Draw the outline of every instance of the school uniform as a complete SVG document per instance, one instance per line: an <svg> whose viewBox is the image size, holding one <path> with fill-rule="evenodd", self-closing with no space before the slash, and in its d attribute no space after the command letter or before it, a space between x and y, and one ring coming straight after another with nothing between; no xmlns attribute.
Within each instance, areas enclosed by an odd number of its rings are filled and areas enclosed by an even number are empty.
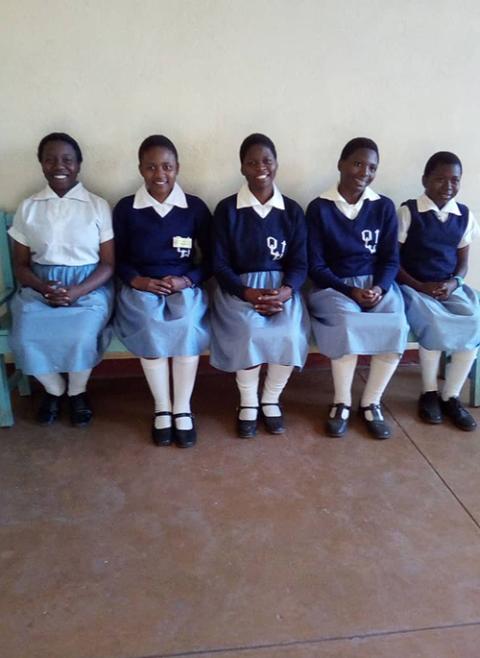
<svg viewBox="0 0 480 658"><path fill-rule="evenodd" d="M176 182L173 190L164 202L160 203L150 195L144 185L133 195L123 198L116 206L113 213L117 264L116 271L121 283L117 299L114 320L114 329L119 338L133 354L145 358L184 356L197 356L209 347L209 325L207 313L207 296L200 286L210 275L209 260L209 228L211 216L206 204L196 196L186 195ZM185 276L192 282L192 286L168 295L160 295L132 288L131 283L136 276L160 278L168 275ZM198 246L202 250L202 262L198 263Z"/></svg>
<svg viewBox="0 0 480 658"><path fill-rule="evenodd" d="M296 202L282 195L275 185L273 197L263 206L245 184L238 193L219 202L214 214L213 264L218 285L215 290L212 313L212 326L211 363L214 367L230 372L241 370L264 363L303 367L308 351L309 321L300 292L307 274L306 229L303 211ZM283 285L291 286L293 293L291 299L284 303L282 312L267 317L260 314L242 297L245 287L276 289Z"/></svg>
<svg viewBox="0 0 480 658"><path fill-rule="evenodd" d="M9 232L12 238L31 250L31 269L42 281L59 280L66 286L79 285L98 267L100 244L113 238L110 208L106 201L88 191L79 183L60 198L49 186L20 203ZM11 346L17 366L26 374L39 375L47 373L76 372L92 368L100 361L111 337L111 331L106 326L111 314L113 303L113 285L109 282L81 297L68 307L51 307L39 292L29 287L20 287L11 303L12 321Z"/></svg>
<svg viewBox="0 0 480 658"><path fill-rule="evenodd" d="M397 222L392 201L367 188L356 204L349 204L340 194L336 188L332 188L311 202L307 209L309 272L314 287L308 296L308 304L311 315L313 333L320 352L334 360L348 354L360 354L373 355L384 353L403 353L408 333L402 296L395 280L399 265L397 237ZM381 287L383 294L381 301L371 309L362 309L349 295L351 286L360 288Z"/></svg>
<svg viewBox="0 0 480 658"><path fill-rule="evenodd" d="M408 274L421 282L444 281L453 277L457 263L457 250L469 245L480 232L472 214L468 208L452 199L441 209L424 193L419 199L407 201L398 209L400 253L401 264ZM408 321L421 346L429 350L465 351L475 349L480 343L480 307L476 293L466 284L455 289L447 300L441 301L402 283L401 290L404 297Z"/></svg>

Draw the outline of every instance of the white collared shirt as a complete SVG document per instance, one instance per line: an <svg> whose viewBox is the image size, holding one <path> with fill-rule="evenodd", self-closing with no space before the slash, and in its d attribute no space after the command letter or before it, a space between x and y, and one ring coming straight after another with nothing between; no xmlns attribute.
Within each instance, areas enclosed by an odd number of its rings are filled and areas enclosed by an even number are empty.
<svg viewBox="0 0 480 658"><path fill-rule="evenodd" d="M187 199L182 189L179 184L175 182L174 187L164 202L157 201L148 191L144 183L134 196L133 209L140 209L150 207L152 207L159 216L163 218L175 207L184 208L188 207Z"/></svg>
<svg viewBox="0 0 480 658"><path fill-rule="evenodd" d="M32 261L40 264L77 266L99 262L99 244L113 239L111 212L108 203L103 199L87 191L79 182L61 198L48 186L22 202L16 212L12 226L8 232L13 239L30 249Z"/></svg>
<svg viewBox="0 0 480 658"><path fill-rule="evenodd" d="M271 198L264 204L261 203L250 190L246 182L241 188L237 195L236 207L237 209L250 207L262 218L266 218L272 209L273 208L284 210L285 206L283 197L275 184L273 186L274 192Z"/></svg>
<svg viewBox="0 0 480 658"><path fill-rule="evenodd" d="M349 204L339 192L337 187L333 187L328 190L320 194L320 198L332 201L334 202L340 212L349 219L352 220L356 219L363 205L365 200L375 201L381 198L369 187L367 187L357 202L354 204Z"/></svg>
<svg viewBox="0 0 480 658"><path fill-rule="evenodd" d="M443 223L447 220L449 214L460 216L461 212L455 200L451 198L441 209L425 194L417 199L417 208L420 213L432 210L439 221ZM411 223L411 214L408 206L400 206L397 212L399 224L399 242L403 244L406 240ZM470 244L479 235L480 230L474 217L473 213L469 210L468 220L466 229L457 248L462 248Z"/></svg>

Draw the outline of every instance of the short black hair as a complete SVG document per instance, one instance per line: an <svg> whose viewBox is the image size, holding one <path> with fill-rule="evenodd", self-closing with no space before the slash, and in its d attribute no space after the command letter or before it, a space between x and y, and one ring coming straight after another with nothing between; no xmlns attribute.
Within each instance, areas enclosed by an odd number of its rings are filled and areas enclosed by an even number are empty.
<svg viewBox="0 0 480 658"><path fill-rule="evenodd" d="M379 152L377 144L373 140L369 138L361 137L356 137L347 142L343 148L340 156L340 160L345 160L354 152L359 149L368 149L374 151L377 155L378 160L379 158Z"/></svg>
<svg viewBox="0 0 480 658"><path fill-rule="evenodd" d="M442 165L458 165L462 174L463 170L462 164L458 156L452 152L444 151L440 151L432 155L428 160L425 166L424 172L423 176L427 176L431 174L437 166Z"/></svg>
<svg viewBox="0 0 480 658"><path fill-rule="evenodd" d="M65 133L61 132L53 132L43 137L38 146L37 153L38 160L41 162L42 160L43 151L47 143L55 141L61 141L69 144L74 149L78 163L82 163L83 159L82 153L79 145L76 140L69 135Z"/></svg>
<svg viewBox="0 0 480 658"><path fill-rule="evenodd" d="M170 139L163 135L152 135L143 140L140 146L138 152L138 157L140 162L145 152L151 148L156 147L160 147L165 148L172 152L178 164L178 153L176 148L174 144Z"/></svg>
<svg viewBox="0 0 480 658"><path fill-rule="evenodd" d="M240 160L242 163L249 148L255 145L261 145L266 147L270 149L276 160L277 158L277 154L275 146L272 140L267 136L263 134L259 133L253 133L244 139L240 147L239 153L240 157Z"/></svg>

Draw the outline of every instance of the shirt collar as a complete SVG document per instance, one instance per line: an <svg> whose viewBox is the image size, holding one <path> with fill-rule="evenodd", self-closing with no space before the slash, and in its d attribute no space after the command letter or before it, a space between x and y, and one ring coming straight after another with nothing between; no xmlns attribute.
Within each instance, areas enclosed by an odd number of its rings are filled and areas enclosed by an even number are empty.
<svg viewBox="0 0 480 658"><path fill-rule="evenodd" d="M150 207L161 209L171 208L175 206L182 208L187 208L188 206L187 200L185 194L178 183L175 183L172 190L164 202L160 202L150 195L144 183L134 196L133 209L140 209Z"/></svg>
<svg viewBox="0 0 480 658"><path fill-rule="evenodd" d="M278 188L274 183L273 187L274 191L273 195L265 204L261 204L260 202L250 190L246 182L241 188L237 196L236 209L259 206L264 207L276 208L282 210L286 209L283 197Z"/></svg>
<svg viewBox="0 0 480 658"><path fill-rule="evenodd" d="M339 193L337 185L320 194L320 198L336 202L340 202L349 205L361 205L366 200L374 201L380 199L380 196L373 191L369 186L364 191L362 195L359 199L355 204L349 204L343 196Z"/></svg>
<svg viewBox="0 0 480 658"><path fill-rule="evenodd" d="M429 198L426 194L424 194L417 199L417 208L419 213L426 212L432 210L436 213L449 213L457 215L461 215L458 205L454 199L450 199L441 209L436 205L434 201Z"/></svg>
<svg viewBox="0 0 480 658"><path fill-rule="evenodd" d="M41 191L32 197L35 200L62 199L72 199L85 202L89 201L89 195L87 191L83 186L82 182L78 182L75 186L68 191L62 198L48 185Z"/></svg>

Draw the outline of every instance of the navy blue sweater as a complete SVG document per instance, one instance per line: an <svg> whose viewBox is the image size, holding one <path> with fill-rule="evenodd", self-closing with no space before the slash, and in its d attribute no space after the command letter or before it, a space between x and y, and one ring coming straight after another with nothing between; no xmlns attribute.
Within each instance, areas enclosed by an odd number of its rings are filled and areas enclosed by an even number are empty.
<svg viewBox="0 0 480 658"><path fill-rule="evenodd" d="M289 285L296 291L302 286L307 274L306 235L305 217L301 207L294 201L284 196L285 211L273 207L266 218L262 218L251 208L236 209L237 195L233 195L219 202L214 214L213 257L214 273L221 287L233 295L242 297L245 287L242 283L239 275L250 272L283 271L283 285Z"/></svg>
<svg viewBox="0 0 480 658"><path fill-rule="evenodd" d="M121 199L115 207L113 213L113 222L115 237L116 263L116 272L123 282L129 285L135 276L158 278L169 275L186 276L195 284L199 284L210 276L210 225L211 215L205 203L196 196L186 195L188 208L175 207L163 218L158 215L152 207L137 209L133 208L134 195ZM191 248L183 248L172 245L176 236L191 239ZM198 257L195 243L200 247L202 254L202 261L197 265Z"/></svg>
<svg viewBox="0 0 480 658"><path fill-rule="evenodd" d="M365 200L357 217L352 221L342 214L333 201L317 198L310 203L307 210L309 274L314 283L321 288L333 288L348 295L351 287L343 283L342 279L362 275L373 275L373 284L387 292L395 278L399 268L398 237L397 219L393 202L382 195L377 201Z"/></svg>
<svg viewBox="0 0 480 658"><path fill-rule="evenodd" d="M411 221L406 240L400 248L400 256L401 264L407 273L419 281L443 281L449 279L454 275L457 264L457 249L467 227L469 211L465 205L457 204L462 215L449 214L445 222L439 221L433 210L422 213L418 212L416 200L409 200L403 204L409 208L411 215Z"/></svg>

